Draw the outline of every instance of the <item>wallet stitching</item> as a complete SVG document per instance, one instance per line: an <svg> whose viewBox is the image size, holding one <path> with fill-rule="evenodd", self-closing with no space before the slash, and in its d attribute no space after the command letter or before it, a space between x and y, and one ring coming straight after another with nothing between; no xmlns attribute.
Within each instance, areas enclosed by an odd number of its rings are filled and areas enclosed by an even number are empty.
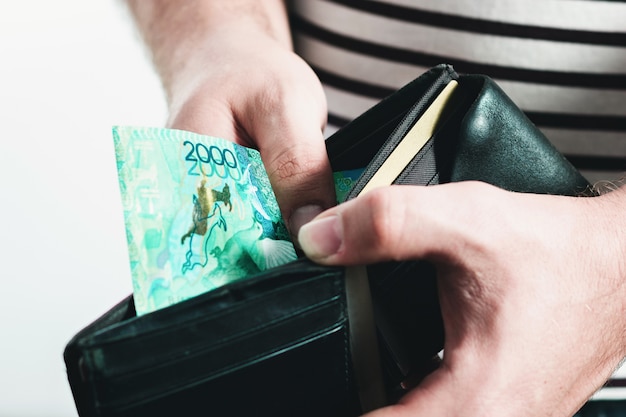
<svg viewBox="0 0 626 417"><path fill-rule="evenodd" d="M413 165L418 163L424 159L429 151L434 147L434 142L433 138L436 137L433 135L428 142L424 147L405 168L394 182L394 184L415 184L410 182L408 183L405 182L408 175L413 172ZM435 176L439 174L436 172L429 180L426 184L430 184L430 183ZM422 185L421 183L417 185Z"/></svg>
<svg viewBox="0 0 626 417"><path fill-rule="evenodd" d="M352 364L349 348L350 344L349 338L351 329L349 320L347 318L347 305L345 289L345 282L344 285L344 289L340 298L340 304L344 317L344 319L347 323L346 330L343 334L344 346L344 374L345 392L348 393L350 392L351 377L350 376L350 368ZM345 272L344 274L344 281L345 279Z"/></svg>
<svg viewBox="0 0 626 417"><path fill-rule="evenodd" d="M383 143L381 147L365 170L348 193L346 199L354 198L360 192L386 160L391 150L393 150L406 133L416 122L419 117L436 98L432 96L436 91L449 82L454 79L453 74L448 70L441 73L426 90L422 96L412 105L409 108L405 115L385 141Z"/></svg>

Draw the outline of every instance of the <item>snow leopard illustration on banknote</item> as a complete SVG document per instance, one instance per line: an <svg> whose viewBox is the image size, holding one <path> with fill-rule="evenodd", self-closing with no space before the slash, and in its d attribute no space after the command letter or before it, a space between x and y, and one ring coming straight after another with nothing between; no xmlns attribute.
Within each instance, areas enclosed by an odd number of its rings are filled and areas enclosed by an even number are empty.
<svg viewBox="0 0 626 417"><path fill-rule="evenodd" d="M185 240L193 234L204 236L207 231L208 220L211 216L210 215L213 210L216 203L222 202L232 212L232 206L230 188L226 183L221 191L213 189L208 190L205 186L207 181L203 179L197 189L197 194L194 199L194 205L192 213L192 224L187 232L181 238L181 244L184 244Z"/></svg>

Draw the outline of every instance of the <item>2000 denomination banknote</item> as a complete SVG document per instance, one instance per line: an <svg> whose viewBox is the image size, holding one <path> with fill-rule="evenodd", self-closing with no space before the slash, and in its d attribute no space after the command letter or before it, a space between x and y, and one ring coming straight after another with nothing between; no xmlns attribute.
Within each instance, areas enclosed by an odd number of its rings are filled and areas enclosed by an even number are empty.
<svg viewBox="0 0 626 417"><path fill-rule="evenodd" d="M139 315L165 307L258 272L296 259L296 254L281 216L280 211L258 152L222 139L176 130L156 128L114 127L113 131L120 187L122 195L136 310Z"/></svg>

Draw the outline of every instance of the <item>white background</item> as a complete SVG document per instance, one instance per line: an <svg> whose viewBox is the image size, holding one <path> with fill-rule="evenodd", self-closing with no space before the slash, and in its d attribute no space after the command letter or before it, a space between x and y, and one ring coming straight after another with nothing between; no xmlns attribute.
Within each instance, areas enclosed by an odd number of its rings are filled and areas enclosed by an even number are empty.
<svg viewBox="0 0 626 417"><path fill-rule="evenodd" d="M77 416L61 358L64 346L74 334L132 291L110 126L119 124L163 126L166 114L162 90L123 3L115 0L3 0L0 4L0 417Z"/></svg>

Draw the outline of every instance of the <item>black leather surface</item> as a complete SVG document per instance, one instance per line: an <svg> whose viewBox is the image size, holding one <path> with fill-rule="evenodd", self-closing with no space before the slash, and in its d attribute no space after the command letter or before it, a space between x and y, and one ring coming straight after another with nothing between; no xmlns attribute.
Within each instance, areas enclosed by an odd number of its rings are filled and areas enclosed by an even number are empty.
<svg viewBox="0 0 626 417"><path fill-rule="evenodd" d="M466 76L461 78L461 86L470 89L480 89L475 100L465 115L457 134L456 151L449 181L480 180L511 191L565 195L581 195L589 185L587 181L546 138L500 88L488 77Z"/></svg>
<svg viewBox="0 0 626 417"><path fill-rule="evenodd" d="M68 345L65 354L69 377L80 416L205 416L209 407L211 416L273 416L314 415L351 416L359 413L353 380L349 348L343 269L321 267L301 260L273 270L261 276L237 283L142 317L135 317L130 299L125 300L75 337Z"/></svg>

